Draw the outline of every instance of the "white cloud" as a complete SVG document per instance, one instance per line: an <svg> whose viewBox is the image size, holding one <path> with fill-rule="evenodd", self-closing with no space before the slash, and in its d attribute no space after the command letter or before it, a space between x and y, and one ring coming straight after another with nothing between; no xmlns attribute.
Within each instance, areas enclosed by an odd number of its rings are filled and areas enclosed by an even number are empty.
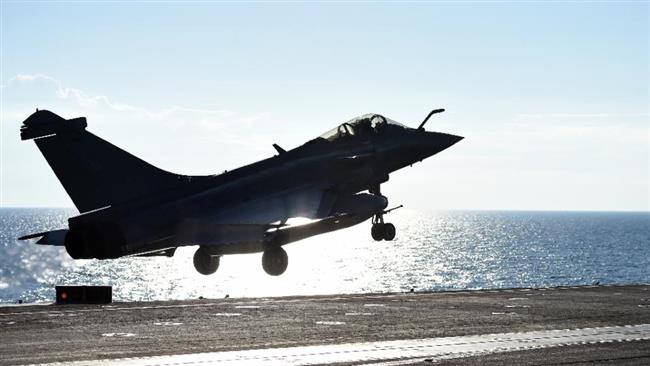
<svg viewBox="0 0 650 366"><path fill-rule="evenodd" d="M494 208L647 209L650 149L650 132L647 113L601 113L596 110L585 113L545 113L510 115L481 124L460 121L447 128L444 124L437 127L467 136L461 143L412 170L406 170L391 177L391 185L404 203L427 205L413 185L440 187L440 192L456 192L436 197L435 207ZM19 74L10 79L2 88L12 105L5 104L3 119L9 129L15 132L28 111L23 101L31 100L71 116L81 110L91 123L93 131L140 157L167 170L188 174L208 174L236 167L274 154L270 144L276 142L287 148L291 147L286 141L304 142L302 121L289 119L280 123L267 113L244 115L223 109L193 108L175 105L153 110L117 101L105 95L93 95L77 88L68 87L60 80L44 74ZM12 134L3 139L3 153L7 156L21 156L21 164L8 164L5 173L11 180L4 179L5 191L13 193L12 202L68 202L64 191L43 190L41 196L35 198L33 189L27 192L23 182L41 181L49 177L48 189L58 184L36 150L23 144ZM30 160L29 165L42 167L40 171L21 169L27 156Z"/></svg>
<svg viewBox="0 0 650 366"><path fill-rule="evenodd" d="M65 193L36 148L17 139L20 124L32 110L34 102L66 117L87 116L92 132L139 157L166 170L187 174L211 174L246 164L273 155L271 135L277 138L285 129L278 130L269 113L243 114L224 109L197 108L175 105L152 109L118 101L106 95L94 95L81 89L66 86L63 81L45 74L17 74L2 85L3 96L2 125L3 134L0 143L2 173L0 179L0 204L58 206L71 204ZM39 189L35 190L23 182L39 182ZM26 164L35 169L23 169Z"/></svg>
<svg viewBox="0 0 650 366"><path fill-rule="evenodd" d="M194 108L190 108L176 105L155 111L121 102L117 102L104 95L90 95L80 89L69 87L65 87L62 81L53 77L42 74L18 74L7 81L9 82L1 87L5 89L17 82L23 82L44 81L50 83L55 86L57 96L62 99L72 99L80 106L86 108L96 108L101 105L105 106L115 111L136 113L151 119L156 120L167 118L173 114L181 112L185 112L222 118L234 116L236 113L226 110L215 110Z"/></svg>
<svg viewBox="0 0 650 366"><path fill-rule="evenodd" d="M172 139L184 135L196 140L214 139L216 135L229 144L254 146L264 139L259 135L266 133L268 124L260 124L259 121L273 118L267 113L258 113L246 115L225 109L198 108L174 105L154 110L118 101L106 95L92 95L78 88L68 87L60 80L50 75L38 74L17 74L4 85L5 95L12 92L10 87L38 82L40 89L62 102L72 103L74 111L80 108L87 111L83 114L92 119L93 129L116 135L124 134L153 133L160 137ZM15 112L17 117L12 119L18 123L22 117L24 110L19 113L5 103L4 117ZM68 109L64 104L55 101L52 107L58 111ZM25 91L17 91L18 100ZM26 93L31 94L34 90L30 88ZM129 128L122 128L127 124ZM165 127L161 128L163 122Z"/></svg>

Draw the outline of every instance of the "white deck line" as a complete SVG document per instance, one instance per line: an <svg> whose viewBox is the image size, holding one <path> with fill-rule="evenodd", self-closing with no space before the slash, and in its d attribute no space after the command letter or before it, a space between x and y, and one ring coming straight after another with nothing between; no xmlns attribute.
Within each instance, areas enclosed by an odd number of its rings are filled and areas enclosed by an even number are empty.
<svg viewBox="0 0 650 366"><path fill-rule="evenodd" d="M306 365L350 362L371 363L386 361L386 365L395 365L407 360L430 358L436 359L461 357L471 355L586 344L633 341L638 340L650 340L650 324L615 326L590 328L535 331L515 333L505 333L421 339L339 344L249 350L148 357L67 362L73 365L127 365L144 366L187 365Z"/></svg>

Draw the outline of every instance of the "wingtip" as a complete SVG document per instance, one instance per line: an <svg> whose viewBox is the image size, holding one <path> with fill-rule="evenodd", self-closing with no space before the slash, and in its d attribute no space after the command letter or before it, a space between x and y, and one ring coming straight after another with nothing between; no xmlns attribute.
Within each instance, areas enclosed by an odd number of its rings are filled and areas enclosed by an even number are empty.
<svg viewBox="0 0 650 366"><path fill-rule="evenodd" d="M38 238L43 236L47 233L37 233L33 234L30 234L19 237L17 240L26 240Z"/></svg>

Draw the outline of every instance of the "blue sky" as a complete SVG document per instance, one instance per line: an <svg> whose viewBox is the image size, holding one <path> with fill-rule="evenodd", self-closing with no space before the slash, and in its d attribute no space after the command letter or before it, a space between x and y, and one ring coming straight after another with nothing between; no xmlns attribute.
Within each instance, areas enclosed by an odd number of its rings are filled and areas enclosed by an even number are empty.
<svg viewBox="0 0 650 366"><path fill-rule="evenodd" d="M649 3L351 3L249 3L3 2L1 19L2 149L1 206L69 206L73 205L33 144L19 141L18 126L37 107L51 110L67 118L86 116L92 131L161 168L181 173L209 175L273 155L272 142L289 149L356 115L375 112L415 127L431 108L443 107L449 110L426 125L430 129L462 135L467 139L439 155L393 175L384 190L393 202L420 209L650 210Z"/></svg>

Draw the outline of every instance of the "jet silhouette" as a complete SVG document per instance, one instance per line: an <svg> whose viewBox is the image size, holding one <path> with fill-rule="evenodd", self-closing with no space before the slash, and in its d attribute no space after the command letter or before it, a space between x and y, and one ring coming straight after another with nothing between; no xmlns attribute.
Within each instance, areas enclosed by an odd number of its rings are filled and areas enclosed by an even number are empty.
<svg viewBox="0 0 650 366"><path fill-rule="evenodd" d="M424 126L431 116L444 110L438 109L431 112L417 128L410 128L377 114L368 114L352 119L294 149L286 150L273 143L277 155L222 174L203 176L190 176L171 173L153 166L87 131L86 117L65 119L47 110L38 110L25 120L20 132L22 141L33 139L81 214L68 219L68 228L23 236L20 240L38 238L37 244L65 246L67 253L74 259L111 259L126 256L172 256L179 246L199 245L193 260L197 271L206 275L214 273L223 255L263 252L262 265L267 274L276 276L284 273L289 262L283 245L324 233L349 227L371 219L373 240L394 240L396 233L395 225L384 221L389 200L381 194L381 185L389 180L389 174L440 152L460 141L463 137L442 133L425 131ZM309 218L312 222L302 225L288 225L288 219L297 217Z"/></svg>

